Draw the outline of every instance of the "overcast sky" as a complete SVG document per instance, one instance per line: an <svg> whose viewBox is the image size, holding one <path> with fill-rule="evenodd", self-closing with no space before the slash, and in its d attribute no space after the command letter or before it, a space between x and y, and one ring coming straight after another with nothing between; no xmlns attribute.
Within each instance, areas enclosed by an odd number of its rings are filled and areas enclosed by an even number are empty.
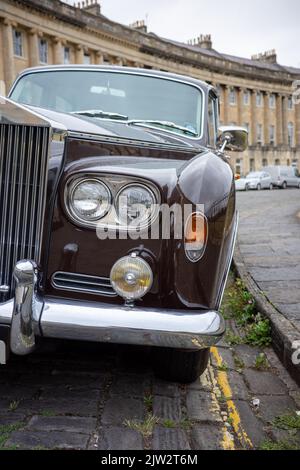
<svg viewBox="0 0 300 470"><path fill-rule="evenodd" d="M125 24L129 24L137 20L147 19L148 30L164 37L185 42L202 34L211 34L214 48L221 52L244 57L249 57L254 54L276 48L280 64L300 67L300 0L251 0L245 2L241 0L123 0L98 0L102 7L102 14L115 21Z"/></svg>

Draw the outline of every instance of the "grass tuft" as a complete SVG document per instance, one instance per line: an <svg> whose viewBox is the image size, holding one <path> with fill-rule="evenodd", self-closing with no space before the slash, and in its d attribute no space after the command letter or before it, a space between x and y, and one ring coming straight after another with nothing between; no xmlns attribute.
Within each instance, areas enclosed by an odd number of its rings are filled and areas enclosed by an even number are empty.
<svg viewBox="0 0 300 470"><path fill-rule="evenodd" d="M154 426L159 423L159 418L158 418L153 415L149 413L148 414L146 418L143 422L142 422L126 420L124 423L125 426L142 434L144 438L147 438L152 436Z"/></svg>

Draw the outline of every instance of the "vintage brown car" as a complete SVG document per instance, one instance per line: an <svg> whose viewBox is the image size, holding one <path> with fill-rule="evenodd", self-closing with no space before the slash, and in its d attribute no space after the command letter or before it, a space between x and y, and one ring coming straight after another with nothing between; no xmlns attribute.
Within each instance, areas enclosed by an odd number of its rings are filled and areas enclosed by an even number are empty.
<svg viewBox="0 0 300 470"><path fill-rule="evenodd" d="M247 144L247 132L241 128L218 128L218 96L212 86L194 79L152 70L102 66L72 66L29 68L18 76L7 98L0 102L0 206L1 214L0 237L1 248L0 289L0 362L5 363L9 349L19 356L33 351L42 337L151 346L155 371L160 377L183 382L193 382L207 367L209 348L220 340L226 328L219 310L232 258L238 222L235 200L234 176L224 150L243 151Z"/></svg>

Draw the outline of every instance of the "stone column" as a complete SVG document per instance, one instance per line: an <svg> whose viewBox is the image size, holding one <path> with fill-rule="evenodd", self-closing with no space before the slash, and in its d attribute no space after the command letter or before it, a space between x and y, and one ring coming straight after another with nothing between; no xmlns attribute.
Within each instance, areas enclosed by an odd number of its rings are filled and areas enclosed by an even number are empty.
<svg viewBox="0 0 300 470"><path fill-rule="evenodd" d="M265 144L269 144L270 142L270 131L269 133L270 125L270 96L269 92L265 92L264 95L264 142Z"/></svg>
<svg viewBox="0 0 300 470"><path fill-rule="evenodd" d="M116 57L115 60L115 64L119 66L123 66L123 59L119 57Z"/></svg>
<svg viewBox="0 0 300 470"><path fill-rule="evenodd" d="M288 104L288 100L287 96L283 96L282 105L282 114L283 138L283 143L284 145L288 145L288 119L287 114Z"/></svg>
<svg viewBox="0 0 300 470"><path fill-rule="evenodd" d="M84 51L83 46L79 45L78 44L75 48L75 63L78 64L83 64L84 60Z"/></svg>
<svg viewBox="0 0 300 470"><path fill-rule="evenodd" d="M4 52L3 56L4 62L3 61L4 69L4 75L6 90L8 90L12 84L15 78L14 57L13 35L12 24L8 19L4 19L3 24L3 42Z"/></svg>
<svg viewBox="0 0 300 470"><path fill-rule="evenodd" d="M38 34L37 30L33 29L31 29L28 36L29 40L29 63L31 67L39 64L39 57L38 38Z"/></svg>
<svg viewBox="0 0 300 470"><path fill-rule="evenodd" d="M224 90L224 104L223 102L224 110L224 124L225 126L228 125L229 121L229 86L227 85L225 85Z"/></svg>
<svg viewBox="0 0 300 470"><path fill-rule="evenodd" d="M55 37L57 38L54 38L54 65L57 64L63 64L64 62L64 54L63 47L64 41L63 41L59 38Z"/></svg>
<svg viewBox="0 0 300 470"><path fill-rule="evenodd" d="M277 139L277 145L282 145L283 141L283 119L282 100L282 95L278 94L276 100L276 132L277 136L276 141Z"/></svg>
<svg viewBox="0 0 300 470"><path fill-rule="evenodd" d="M294 105L295 107L295 122L296 126L295 135L296 146L299 147L300 147L300 101L299 103Z"/></svg>
<svg viewBox="0 0 300 470"><path fill-rule="evenodd" d="M237 89L238 97L237 107L238 115L238 123L239 125L243 125L243 100L244 90L243 88L239 88Z"/></svg>
<svg viewBox="0 0 300 470"><path fill-rule="evenodd" d="M256 145L257 143L257 119L256 114L257 116L256 109L256 90L251 90L251 108L250 127L250 145Z"/></svg>
<svg viewBox="0 0 300 470"><path fill-rule="evenodd" d="M101 51L96 51L94 55L95 57L95 64L103 64L104 62L104 57Z"/></svg>

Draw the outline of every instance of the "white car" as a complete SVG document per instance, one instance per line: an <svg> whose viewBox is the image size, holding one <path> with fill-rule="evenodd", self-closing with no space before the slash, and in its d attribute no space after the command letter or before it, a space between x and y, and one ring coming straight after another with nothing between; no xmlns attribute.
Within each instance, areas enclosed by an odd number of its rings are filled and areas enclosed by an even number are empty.
<svg viewBox="0 0 300 470"><path fill-rule="evenodd" d="M260 171L256 172L253 172L249 173L246 177L246 184L248 187L248 189L254 190L269 189L273 189L273 185L272 180L270 174L264 171Z"/></svg>
<svg viewBox="0 0 300 470"><path fill-rule="evenodd" d="M238 178L240 179L236 179L235 184L236 190L239 191L248 191L249 189L249 181L245 178Z"/></svg>

